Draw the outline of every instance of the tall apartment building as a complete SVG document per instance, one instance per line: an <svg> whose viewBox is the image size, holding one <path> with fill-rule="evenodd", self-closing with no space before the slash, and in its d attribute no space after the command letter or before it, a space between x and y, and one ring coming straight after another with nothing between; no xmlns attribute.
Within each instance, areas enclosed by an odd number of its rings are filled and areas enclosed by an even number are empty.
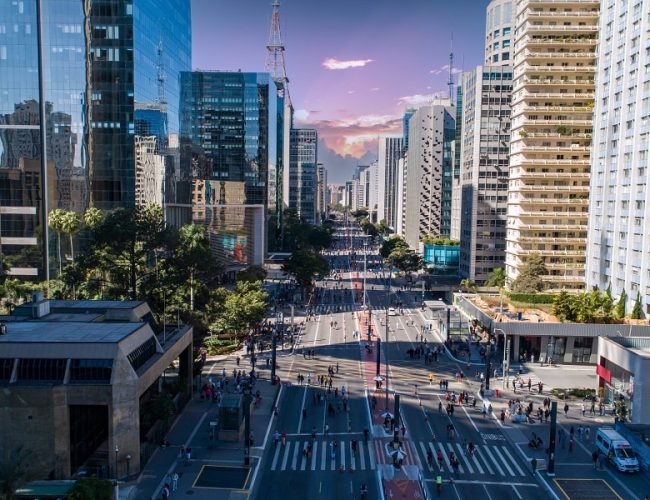
<svg viewBox="0 0 650 500"><path fill-rule="evenodd" d="M323 163L317 163L316 178L316 221L320 223L323 219L327 217L329 200L329 192L327 182L327 171Z"/></svg>
<svg viewBox="0 0 650 500"><path fill-rule="evenodd" d="M48 258L54 247L46 238L46 214L57 208L80 212L91 206L106 209L122 206L134 206L136 201L136 161L151 163L143 157L155 149L142 147L136 154L135 110L141 105L165 103L166 128L171 134L179 131L179 72L191 69L191 6L189 0L108 0L85 2L74 0L43 1L23 0L3 3L0 9L0 168L0 249L12 275L44 279L46 267L54 271L53 259ZM42 66L39 70L39 53L42 57ZM43 35L39 42L39 29Z"/></svg>
<svg viewBox="0 0 650 500"><path fill-rule="evenodd" d="M377 221L385 220L389 227L395 229L397 222L397 217L398 163L403 151L403 141L402 137L380 137L378 144L377 177Z"/></svg>
<svg viewBox="0 0 650 500"><path fill-rule="evenodd" d="M460 275L477 283L483 283L488 277L493 268L504 267L505 258L510 128L510 108L512 85L512 69L507 66L479 66L474 71L463 73L461 80L463 92L461 164L461 230Z"/></svg>
<svg viewBox="0 0 650 500"><path fill-rule="evenodd" d="M317 187L317 147L318 137L316 129L292 129L290 138L289 191L289 208L295 211L301 219L312 224L316 223Z"/></svg>
<svg viewBox="0 0 650 500"><path fill-rule="evenodd" d="M486 9L485 55L485 66L498 65L510 65L512 59L511 55L513 50L514 18L515 11L513 5L514 0L491 0Z"/></svg>
<svg viewBox="0 0 650 500"><path fill-rule="evenodd" d="M540 253L549 272L543 278L548 289L579 289L584 288L591 139L595 81L596 48L598 32L599 0L517 0L513 69L512 124L506 255L506 269L509 280L516 278L530 253Z"/></svg>
<svg viewBox="0 0 650 500"><path fill-rule="evenodd" d="M414 249L418 249L421 238L430 235L449 235L451 223L451 179L453 164L453 154L455 135L455 111L448 100L441 100L420 108L414 113L409 122L409 146L407 154L407 168L405 174L405 202L403 206L405 217L403 231L407 243Z"/></svg>
<svg viewBox="0 0 650 500"><path fill-rule="evenodd" d="M650 295L650 241L647 228L650 217L650 186L648 182L650 135L650 3L642 0L628 1L608 0L602 2L597 79L594 120L594 140L592 149L586 279L588 288L597 287L605 291L610 285L613 296L619 296L625 291L628 297L627 312L631 311L634 302L639 295L645 313L649 313Z"/></svg>

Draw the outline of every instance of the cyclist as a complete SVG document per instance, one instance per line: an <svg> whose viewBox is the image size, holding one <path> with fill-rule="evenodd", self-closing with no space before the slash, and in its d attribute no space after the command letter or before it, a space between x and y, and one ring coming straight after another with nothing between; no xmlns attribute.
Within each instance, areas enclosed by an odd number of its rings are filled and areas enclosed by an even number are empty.
<svg viewBox="0 0 650 500"><path fill-rule="evenodd" d="M470 457L474 457L473 456L475 452L475 446L473 442L470 442L468 446L468 449Z"/></svg>
<svg viewBox="0 0 650 500"><path fill-rule="evenodd" d="M441 450L438 450L437 453L437 459L440 470L443 466L443 456Z"/></svg>
<svg viewBox="0 0 650 500"><path fill-rule="evenodd" d="M366 498L368 493L368 489L365 483L364 482L361 486L360 491L361 499L365 499Z"/></svg>
<svg viewBox="0 0 650 500"><path fill-rule="evenodd" d="M439 473L436 477L436 488L438 496L442 495L441 494L442 486L442 477Z"/></svg>
<svg viewBox="0 0 650 500"><path fill-rule="evenodd" d="M363 429L364 438L365 442L368 442L369 431L367 427Z"/></svg>
<svg viewBox="0 0 650 500"><path fill-rule="evenodd" d="M276 447L280 439L280 433L276 430L273 435L274 439L274 443Z"/></svg>
<svg viewBox="0 0 650 500"><path fill-rule="evenodd" d="M433 454L431 450L428 450L427 453L427 462L430 468L432 467L433 463Z"/></svg>
<svg viewBox="0 0 650 500"><path fill-rule="evenodd" d="M286 439L287 435L286 432L283 431L281 434L282 446L286 445Z"/></svg>

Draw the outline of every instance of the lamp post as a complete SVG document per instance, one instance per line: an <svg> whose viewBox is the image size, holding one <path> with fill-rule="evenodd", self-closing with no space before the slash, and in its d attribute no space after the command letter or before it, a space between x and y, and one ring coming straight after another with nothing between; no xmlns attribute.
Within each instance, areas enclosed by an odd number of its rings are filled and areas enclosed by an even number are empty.
<svg viewBox="0 0 650 500"><path fill-rule="evenodd" d="M389 330L389 315L390 297L392 281L392 267L389 262L389 266L388 270L389 274L389 279L387 291L387 301L385 321L385 326L386 348L384 349L385 371L385 380L386 384L385 391L385 412L388 413L388 396L389 392L388 379L389 379L388 372L388 352Z"/></svg>
<svg viewBox="0 0 650 500"><path fill-rule="evenodd" d="M132 458L130 454L128 454L125 456L126 464L126 470L127 480L130 475L130 464L131 458Z"/></svg>
<svg viewBox="0 0 650 500"><path fill-rule="evenodd" d="M502 365L503 374L502 387L504 389L506 389L509 382L509 341L506 334L503 330L499 328L495 328L494 332L500 331L504 337L504 349Z"/></svg>
<svg viewBox="0 0 650 500"><path fill-rule="evenodd" d="M114 448L115 462L115 478L117 481L118 477L118 457L119 449L117 443Z"/></svg>

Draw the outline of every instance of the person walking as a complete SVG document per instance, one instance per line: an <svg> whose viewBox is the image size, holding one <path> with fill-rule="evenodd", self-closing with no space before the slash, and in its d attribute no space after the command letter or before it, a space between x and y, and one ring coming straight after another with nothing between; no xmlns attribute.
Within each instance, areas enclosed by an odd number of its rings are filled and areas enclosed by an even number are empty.
<svg viewBox="0 0 650 500"><path fill-rule="evenodd" d="M534 456L531 461L531 468L532 470L531 475L535 475L537 468L537 460Z"/></svg>
<svg viewBox="0 0 650 500"><path fill-rule="evenodd" d="M598 467L599 450L597 449L595 450L594 450L592 454L592 458L594 466L595 471Z"/></svg>
<svg viewBox="0 0 650 500"><path fill-rule="evenodd" d="M568 403L565 403L564 408L563 407L564 411L565 417L568 417L569 407Z"/></svg>

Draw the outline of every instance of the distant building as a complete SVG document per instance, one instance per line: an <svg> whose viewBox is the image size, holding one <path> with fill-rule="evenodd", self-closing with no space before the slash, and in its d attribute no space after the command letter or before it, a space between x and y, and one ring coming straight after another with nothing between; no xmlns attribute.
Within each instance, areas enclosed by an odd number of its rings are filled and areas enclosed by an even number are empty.
<svg viewBox="0 0 650 500"><path fill-rule="evenodd" d="M512 65L512 56L514 43L515 7L517 0L491 0L486 9L485 52L485 66Z"/></svg>
<svg viewBox="0 0 650 500"><path fill-rule="evenodd" d="M419 108L411 118L409 124L409 148L407 154L408 167L405 171L404 237L412 248L419 249L421 239L426 235L440 236L449 236L451 223L451 208L452 190L451 179L453 164L453 151L455 136L455 112L449 101L435 101L430 105Z"/></svg>
<svg viewBox="0 0 650 500"><path fill-rule="evenodd" d="M325 167L322 163L317 163L316 178L317 176L316 199L316 221L320 223L328 216L329 192L327 182L327 171Z"/></svg>
<svg viewBox="0 0 650 500"><path fill-rule="evenodd" d="M289 208L295 211L301 219L311 224L316 223L317 215L317 151L318 135L316 129L292 129L290 138L289 191Z"/></svg>
<svg viewBox="0 0 650 500"><path fill-rule="evenodd" d="M34 300L17 307L11 316L2 317L7 333L0 336L0 430L0 450L11 450L21 445L31 452L30 465L43 478L68 478L81 471L102 477L123 478L127 473L138 474L142 468L142 435L150 429L141 427L140 416L151 397L171 389L163 381L165 372L186 398L190 395L193 372L192 327L184 325L155 326L149 306L144 302L43 300L41 294L35 294ZM173 361L178 368L169 368Z"/></svg>
<svg viewBox="0 0 650 500"><path fill-rule="evenodd" d="M377 221L385 220L389 227L395 229L397 221L398 171L398 163L403 151L403 139L400 137L379 137L377 168Z"/></svg>

